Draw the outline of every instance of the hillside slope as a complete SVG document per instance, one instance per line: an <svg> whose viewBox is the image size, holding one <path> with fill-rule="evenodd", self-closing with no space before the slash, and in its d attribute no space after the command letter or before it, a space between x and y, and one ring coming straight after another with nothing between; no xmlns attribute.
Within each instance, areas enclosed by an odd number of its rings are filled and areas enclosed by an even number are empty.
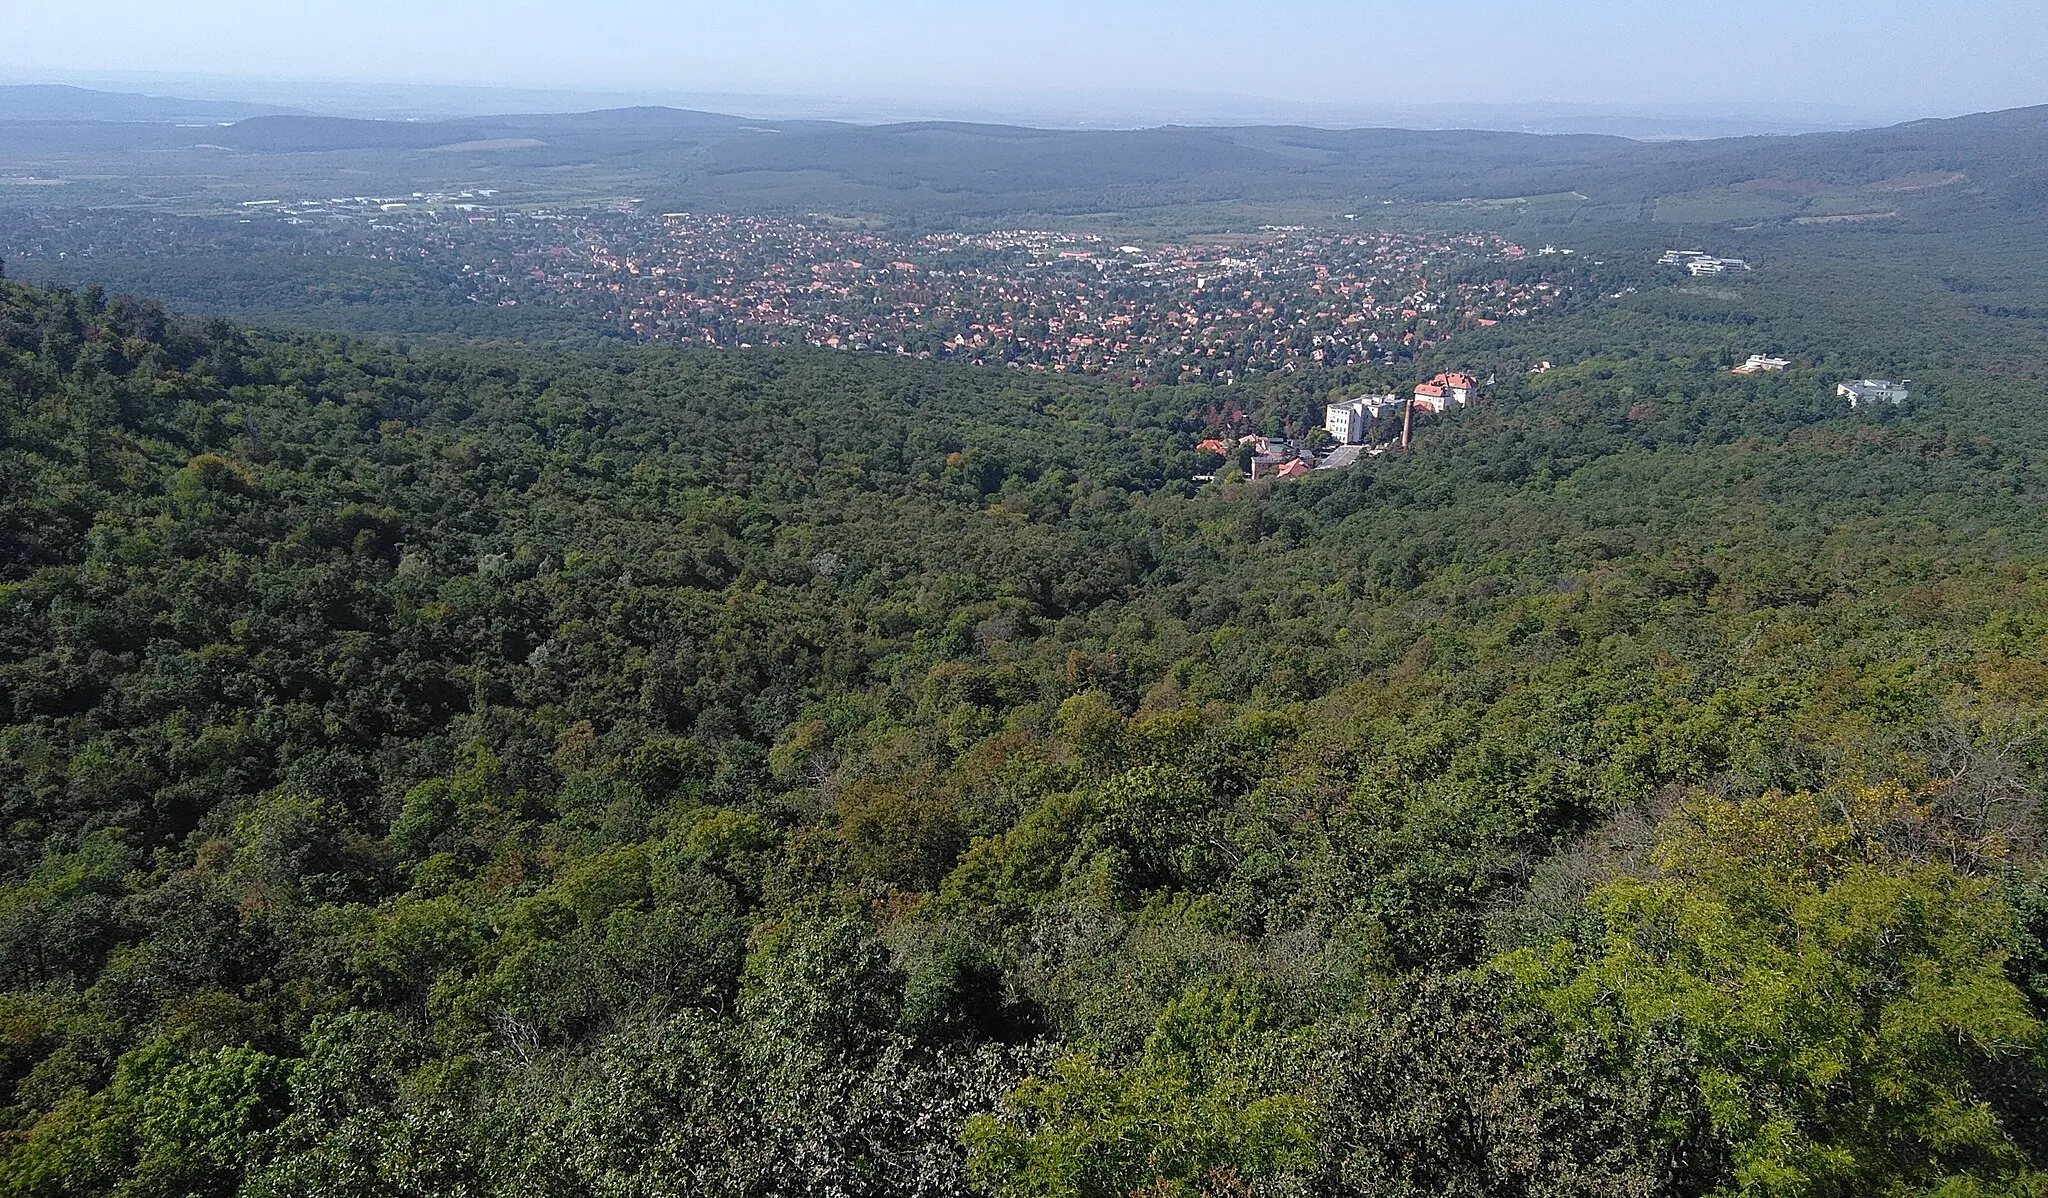
<svg viewBox="0 0 2048 1198"><path fill-rule="evenodd" d="M995 1194L1522 1192L2025 1192L2048 1165L2041 1020L2048 1012L2048 886L2039 857L2040 713L2048 695L2048 423L1965 370L1917 409L1873 419L1838 409L1813 371L1738 380L1704 354L1721 334L1696 323L1499 388L1486 411L1430 428L1413 455L1281 487L1190 483L1206 392L1122 389L849 355L392 349L183 322L145 303L1 286L0 304L0 973L8 1192Z"/></svg>

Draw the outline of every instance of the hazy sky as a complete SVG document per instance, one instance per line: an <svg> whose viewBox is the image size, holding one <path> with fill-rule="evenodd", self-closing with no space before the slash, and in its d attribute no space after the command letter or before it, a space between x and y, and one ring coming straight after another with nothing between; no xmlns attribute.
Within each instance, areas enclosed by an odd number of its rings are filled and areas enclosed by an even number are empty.
<svg viewBox="0 0 2048 1198"><path fill-rule="evenodd" d="M824 0L715 4L674 0L92 0L0 0L8 73L126 71L591 89L827 93L851 89L1068 88L1175 89L1342 103L1518 102L1815 103L1934 114L2048 102L2048 4L2040 0L1370 0L1096 0L975 5L945 0Z"/></svg>

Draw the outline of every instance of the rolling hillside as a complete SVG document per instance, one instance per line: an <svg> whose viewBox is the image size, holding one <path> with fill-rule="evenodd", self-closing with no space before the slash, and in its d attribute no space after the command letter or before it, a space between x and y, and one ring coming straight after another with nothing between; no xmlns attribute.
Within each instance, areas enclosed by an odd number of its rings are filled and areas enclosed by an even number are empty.
<svg viewBox="0 0 2048 1198"><path fill-rule="evenodd" d="M1470 221L1538 213L1545 222L1721 224L1908 217L1984 206L2031 213L2048 198L2048 109L2027 109L1847 133L1682 142L1639 142L1613 137L1381 129L1181 128L1088 132L940 123L873 126L766 121L668 109L627 109L562 116L513 116L416 123L268 114L205 132L137 122L0 120L0 169L77 179L77 187L0 195L0 202L54 204L123 192L146 178L157 197L182 193L183 207L219 204L275 184L339 171L394 192L477 182L545 199L631 196L664 206L798 213L818 210L970 224L1112 213L1122 220L1228 221L1232 214L1332 214L1381 206L1487 201L1451 219Z"/></svg>

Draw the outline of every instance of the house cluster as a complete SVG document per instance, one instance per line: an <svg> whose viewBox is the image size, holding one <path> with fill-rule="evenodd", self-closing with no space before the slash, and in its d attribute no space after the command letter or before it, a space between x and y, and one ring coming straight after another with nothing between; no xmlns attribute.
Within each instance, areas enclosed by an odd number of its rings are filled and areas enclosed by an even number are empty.
<svg viewBox="0 0 2048 1198"><path fill-rule="evenodd" d="M1738 271L1748 271L1752 268L1745 260L1738 258L1726 258L1710 255L1701 251L1672 249L1666 251L1657 261L1661 265L1682 267L1695 277L1727 274Z"/></svg>
<svg viewBox="0 0 2048 1198"><path fill-rule="evenodd" d="M1285 447L1254 455L1251 464L1250 479L1254 481L1270 478L1294 479L1305 476L1318 466L1317 460L1290 447Z"/></svg>
<svg viewBox="0 0 2048 1198"><path fill-rule="evenodd" d="M1521 248L1497 236L1372 232L1336 233L1277 226L1214 242L1121 244L1090 233L1034 230L931 234L911 241L769 218L670 213L659 230L605 227L590 239L631 330L652 339L715 343L801 344L938 357L1031 370L1123 374L1140 383L1235 382L1261 372L1374 363L1436 345L1456 332L1530 315L1568 301L1566 285L1539 277L1490 277L1475 266L1516 259Z"/></svg>
<svg viewBox="0 0 2048 1198"><path fill-rule="evenodd" d="M1886 404L1894 406L1902 405L1910 399L1910 382L1898 382L1876 379L1863 379L1837 384L1836 396L1847 399L1851 408L1856 408Z"/></svg>
<svg viewBox="0 0 2048 1198"><path fill-rule="evenodd" d="M1251 448L1250 478L1254 481L1275 478L1299 478L1322 466L1313 454L1287 439L1250 434L1231 439L1211 438L1199 442L1195 448L1201 452L1227 456L1244 447ZM1203 481L1213 476L1200 476Z"/></svg>
<svg viewBox="0 0 2048 1198"><path fill-rule="evenodd" d="M741 348L803 345L951 360L1023 370L1114 375L1137 385L1243 382L1258 374L1383 363L1429 349L1462 332L1555 310L1575 300L1579 281L1559 256L1557 273L1508 268L1532 254L1503 235L1280 226L1178 242L1113 238L1079 230L1017 229L899 236L824 220L696 212L659 213L622 205L522 210L476 193L431 193L321 210L334 220L308 221L305 205L260 204L237 211L251 221L279 218L299 222L295 237L325 241L324 252L403 263L446 275L479 307L546 305L651 341ZM85 238L63 231L45 239L51 257ZM136 224L137 245L160 244L163 231ZM103 220L89 235L103 244L111 234ZM47 247L29 244L18 253L38 257Z"/></svg>
<svg viewBox="0 0 2048 1198"><path fill-rule="evenodd" d="M1751 375L1769 372L1781 372L1789 368L1792 364L1790 360L1761 354L1753 354L1743 363L1731 368L1731 373L1738 375Z"/></svg>

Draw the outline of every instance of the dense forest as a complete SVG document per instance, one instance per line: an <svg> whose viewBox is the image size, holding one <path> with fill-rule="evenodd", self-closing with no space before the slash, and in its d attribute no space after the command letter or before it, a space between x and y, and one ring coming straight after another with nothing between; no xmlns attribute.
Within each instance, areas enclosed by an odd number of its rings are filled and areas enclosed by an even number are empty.
<svg viewBox="0 0 2048 1198"><path fill-rule="evenodd" d="M1737 320L1714 295L1645 294L1540 331L1559 368L1525 376L1505 326L1467 351L1504 374L1484 409L1424 429L1412 453L1270 486L1197 454L1212 389L1146 388L846 354L395 346L190 321L131 298L0 285L0 1192L24 1195L984 1195L990 1198L1301 1195L2016 1195L2048 1192L2048 893L2038 796L2048 777L2048 425L2031 405L2033 333L1968 295L1891 344L1927 370L1913 406L1872 416L1839 407L1826 384L1881 352L1868 321L1783 375L1730 376L1731 355L1823 326L1796 290ZM1297 426L1335 380L1304 376L1237 393L1274 429Z"/></svg>

